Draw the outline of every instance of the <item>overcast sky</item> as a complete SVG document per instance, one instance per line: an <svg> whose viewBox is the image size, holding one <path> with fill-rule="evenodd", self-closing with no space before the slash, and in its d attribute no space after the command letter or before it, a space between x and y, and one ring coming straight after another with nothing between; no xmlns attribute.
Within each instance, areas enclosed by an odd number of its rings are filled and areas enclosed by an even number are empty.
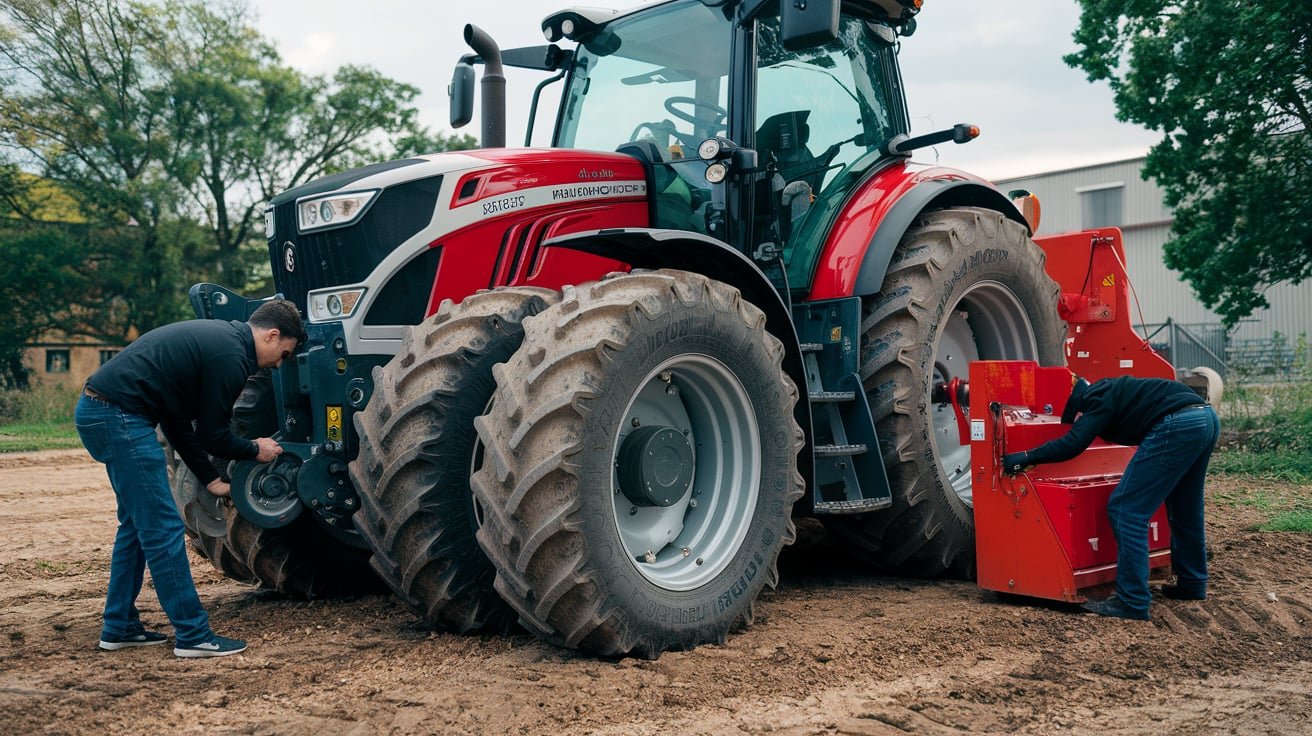
<svg viewBox="0 0 1312 736"><path fill-rule="evenodd" d="M1048 0L1021 4L996 0L926 0L916 35L904 40L901 58L915 134L966 122L979 124L984 134L964 147L951 144L917 153L917 159L957 167L989 178L1000 179L1143 155L1159 136L1136 126L1117 122L1111 93L1105 83L1093 84L1061 61L1062 55L1075 49L1071 37L1079 15L1076 0ZM446 91L454 63L466 50L461 37L464 23L474 23L490 33L503 48L545 43L539 27L544 15L569 5L538 0L485 0L476 3L445 0L248 0L258 16L258 28L275 41L286 62L309 73L329 73L342 64L370 65L390 77L413 84L423 90L418 102L424 124L446 130L449 113ZM530 94L541 75L513 70L508 75L508 141L522 143ZM633 0L586 0L580 5L625 8L638 4ZM549 116L541 116L538 129L549 135ZM535 135L534 144L546 145L547 137ZM478 136L477 120L465 131Z"/></svg>

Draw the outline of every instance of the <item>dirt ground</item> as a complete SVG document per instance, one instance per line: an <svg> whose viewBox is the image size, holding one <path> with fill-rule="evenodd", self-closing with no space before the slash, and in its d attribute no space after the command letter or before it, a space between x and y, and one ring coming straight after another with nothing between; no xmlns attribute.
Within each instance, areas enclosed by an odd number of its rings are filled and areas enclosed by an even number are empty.
<svg viewBox="0 0 1312 736"><path fill-rule="evenodd" d="M246 654L218 660L177 660L168 646L105 652L95 648L114 528L114 503L102 469L79 450L0 456L0 733L406 734L457 733L727 734L732 733L826 734L1069 733L1112 734L1307 734L1312 725L1312 536L1252 531L1270 499L1312 494L1312 487L1262 487L1226 478L1210 482L1209 535L1214 554L1212 596L1207 602L1154 601L1152 623L1103 620L1068 607L1001 600L965 582L883 578L844 561L814 528L784 554L780 589L762 596L755 625L720 645L644 660L601 661L553 648L526 635L458 636L426 632L404 606L387 596L308 602L274 596L219 576L200 556L192 560L200 592L218 632L250 640ZM168 628L149 587L139 600L146 623Z"/></svg>

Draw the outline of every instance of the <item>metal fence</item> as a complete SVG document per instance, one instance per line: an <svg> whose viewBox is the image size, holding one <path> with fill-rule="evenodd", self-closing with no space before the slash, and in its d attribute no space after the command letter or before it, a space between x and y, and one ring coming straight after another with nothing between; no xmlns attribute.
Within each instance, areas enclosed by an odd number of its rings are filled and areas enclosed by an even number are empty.
<svg viewBox="0 0 1312 736"><path fill-rule="evenodd" d="M1312 372L1306 335L1292 341L1278 332L1264 338L1232 338L1220 323L1181 324L1168 318L1165 322L1138 326L1136 330L1164 357L1178 369L1211 368L1228 380L1237 382L1295 380L1306 379Z"/></svg>
<svg viewBox="0 0 1312 736"><path fill-rule="evenodd" d="M1169 361L1178 369L1211 368L1224 377L1228 377L1229 367L1227 357L1228 335L1220 323L1181 324L1168 318L1164 323L1141 325L1135 329L1152 345L1153 349Z"/></svg>

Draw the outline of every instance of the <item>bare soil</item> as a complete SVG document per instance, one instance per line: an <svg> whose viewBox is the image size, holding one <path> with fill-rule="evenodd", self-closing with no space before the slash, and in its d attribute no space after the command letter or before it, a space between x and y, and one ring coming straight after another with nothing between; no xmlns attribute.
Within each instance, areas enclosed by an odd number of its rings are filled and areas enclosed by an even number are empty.
<svg viewBox="0 0 1312 736"><path fill-rule="evenodd" d="M1214 554L1211 598L1204 603L1155 600L1152 623L1099 619L1072 607L1000 599L961 581L920 581L882 577L844 560L812 525L783 559L781 587L761 597L754 625L721 645L644 660L602 661L554 648L525 635L460 636L426 632L405 606L385 595L309 603L275 596L224 578L198 555L191 560L201 595L219 632L251 641L243 655L214 660L178 660L167 646L104 652L95 647L115 525L114 501L102 468L78 450L0 456L0 733L413 734L441 733L668 734L778 733L807 734L1087 733L1092 734L1307 734L1312 725L1312 535L1253 531L1273 499L1309 498L1312 487L1270 487L1234 477L1211 480L1208 534ZM167 622L148 586L139 601L146 623L167 630Z"/></svg>

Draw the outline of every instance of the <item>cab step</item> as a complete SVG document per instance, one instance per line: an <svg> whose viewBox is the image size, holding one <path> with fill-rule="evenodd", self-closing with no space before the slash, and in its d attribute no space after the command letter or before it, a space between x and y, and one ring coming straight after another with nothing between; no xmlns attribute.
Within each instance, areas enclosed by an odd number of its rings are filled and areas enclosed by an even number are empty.
<svg viewBox="0 0 1312 736"><path fill-rule="evenodd" d="M850 456L865 454L868 450L867 444L828 444L814 446L814 455L821 457Z"/></svg>
<svg viewBox="0 0 1312 736"><path fill-rule="evenodd" d="M884 509L892 505L892 497L879 498L833 501L822 501L814 503L814 513L831 515L858 514Z"/></svg>
<svg viewBox="0 0 1312 736"><path fill-rule="evenodd" d="M809 398L812 403L834 403L849 402L854 400L856 396L855 392L851 391L818 391L809 393Z"/></svg>

